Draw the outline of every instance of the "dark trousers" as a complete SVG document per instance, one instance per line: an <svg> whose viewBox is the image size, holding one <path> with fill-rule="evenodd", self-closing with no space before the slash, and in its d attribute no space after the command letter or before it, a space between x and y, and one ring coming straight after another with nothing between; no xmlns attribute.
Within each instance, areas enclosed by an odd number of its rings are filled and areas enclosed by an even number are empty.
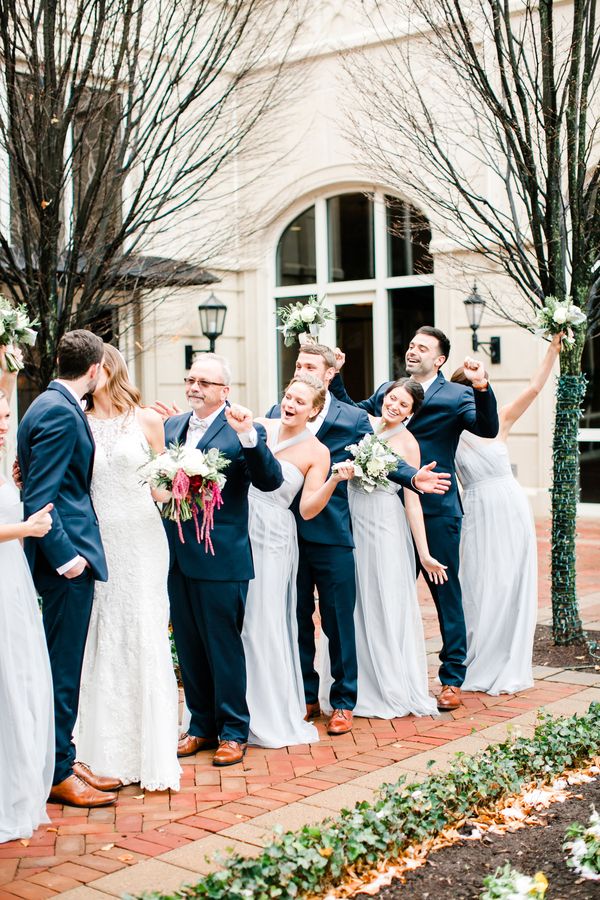
<svg viewBox="0 0 600 900"><path fill-rule="evenodd" d="M297 612L299 648L306 703L314 703L318 701L319 678L314 666L315 642L313 615L315 608L315 586L318 592L321 626L328 639L331 670L333 681L330 693L331 708L354 709L357 696L357 664L354 623L353 617L356 597L355 566L352 548L312 543L299 539L299 566L297 578Z"/></svg>
<svg viewBox="0 0 600 900"><path fill-rule="evenodd" d="M53 680L55 723L55 767L53 783L58 784L71 775L76 755L73 732L78 712L81 673L94 593L94 579L90 569L86 568L80 576L71 580L57 574L45 573L35 577L36 586L42 598L43 621L48 649Z"/></svg>
<svg viewBox="0 0 600 900"><path fill-rule="evenodd" d="M423 574L436 606L442 639L442 649L439 656L441 663L439 671L440 681L444 684L460 686L464 681L466 670L464 663L466 655L466 630L459 577L459 550L462 520L458 517L450 516L430 516L424 515L427 540L431 555L447 567L448 580L440 585L432 583L423 570Z"/></svg>
<svg viewBox="0 0 600 900"><path fill-rule="evenodd" d="M172 624L187 705L191 715L189 734L201 737L217 737L222 740L247 741L249 729L249 714L246 702L246 663L241 635L248 587L248 582L223 582L198 580L185 576L176 565L169 574L168 585Z"/></svg>

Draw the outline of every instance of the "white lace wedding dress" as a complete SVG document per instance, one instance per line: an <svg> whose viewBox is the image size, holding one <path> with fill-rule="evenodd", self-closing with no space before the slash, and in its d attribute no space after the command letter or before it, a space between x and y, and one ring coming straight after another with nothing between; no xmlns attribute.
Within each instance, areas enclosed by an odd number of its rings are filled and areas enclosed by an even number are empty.
<svg viewBox="0 0 600 900"><path fill-rule="evenodd" d="M40 824L49 822L46 812L46 801L52 785L54 765L54 720L51 672L37 596L26 559L18 540L0 542L0 842L29 838ZM0 480L0 524L12 524L22 520L18 494L11 484Z"/></svg>
<svg viewBox="0 0 600 900"><path fill-rule="evenodd" d="M249 743L269 748L276 748L319 741L316 726L304 721L305 703L298 644L296 610L296 576L298 564L298 546L294 516L289 507L303 484L303 475L292 462L280 459L284 480L276 491L263 492L251 486L249 492L249 532L254 560L255 578L250 581L242 634L247 666L247 701L250 714L250 730ZM288 441L277 443L278 419L269 427L269 442L274 455L289 446L312 435L307 431Z"/></svg>
<svg viewBox="0 0 600 900"><path fill-rule="evenodd" d="M460 578L467 634L466 675L462 690L486 692L490 694L511 693L533 686L532 663L533 644L537 615L537 550L533 516L525 493L512 474L507 444L500 440L486 440L463 431L456 455L456 468L463 490L462 500L464 511L460 548Z"/></svg>
<svg viewBox="0 0 600 900"><path fill-rule="evenodd" d="M109 573L108 583L97 582L83 666L77 737L78 756L98 774L120 778L125 784L139 782L146 790L178 789L181 771L177 758L178 724L178 692L172 663L168 632L169 612L167 585L169 553L165 531L147 485L140 483L139 467L148 459L148 444L134 413L127 413L108 421L88 417L96 444L91 496L98 516Z"/></svg>

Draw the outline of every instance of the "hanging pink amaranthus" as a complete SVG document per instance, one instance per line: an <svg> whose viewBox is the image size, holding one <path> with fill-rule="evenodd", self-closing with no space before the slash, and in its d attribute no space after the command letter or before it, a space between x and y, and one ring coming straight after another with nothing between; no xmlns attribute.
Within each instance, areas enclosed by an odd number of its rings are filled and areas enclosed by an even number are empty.
<svg viewBox="0 0 600 900"><path fill-rule="evenodd" d="M162 509L163 517L177 523L177 528L180 541L186 543L182 523L193 519L197 543L204 543L205 552L215 555L211 534L214 524L214 514L223 504L222 489L225 483L225 476L221 473L231 462L216 447L202 452L197 448L187 448L176 444L171 446L162 454L151 458L141 469L143 481L153 488L170 491L171 496ZM199 520L199 509L202 509L202 521Z"/></svg>

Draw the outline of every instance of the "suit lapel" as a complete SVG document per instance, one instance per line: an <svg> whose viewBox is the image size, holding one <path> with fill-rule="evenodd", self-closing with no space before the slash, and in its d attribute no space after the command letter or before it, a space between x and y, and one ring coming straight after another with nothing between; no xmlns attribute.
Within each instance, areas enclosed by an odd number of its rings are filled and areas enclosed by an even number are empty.
<svg viewBox="0 0 600 900"><path fill-rule="evenodd" d="M197 445L197 449L203 449L214 440L216 436L227 423L224 410L222 410L220 414L217 416L203 435Z"/></svg>
<svg viewBox="0 0 600 900"><path fill-rule="evenodd" d="M331 398L331 402L326 416L315 436L321 441L334 423L340 414L341 410L341 404L332 394Z"/></svg>
<svg viewBox="0 0 600 900"><path fill-rule="evenodd" d="M412 424L422 413L435 394L442 388L445 383L445 379L442 373L439 372L436 380L430 387L425 394L424 400L422 405L418 412L412 417L408 425L409 431Z"/></svg>
<svg viewBox="0 0 600 900"><path fill-rule="evenodd" d="M183 415L181 419L177 424L176 432L172 440L167 441L168 446L176 443L180 444L184 444L186 439L187 430L192 413L190 412Z"/></svg>
<svg viewBox="0 0 600 900"><path fill-rule="evenodd" d="M93 448L95 448L95 441L89 424L88 419L80 405L72 394L63 385L56 381L52 381L48 386L48 390L54 390L58 392L70 402L84 423Z"/></svg>

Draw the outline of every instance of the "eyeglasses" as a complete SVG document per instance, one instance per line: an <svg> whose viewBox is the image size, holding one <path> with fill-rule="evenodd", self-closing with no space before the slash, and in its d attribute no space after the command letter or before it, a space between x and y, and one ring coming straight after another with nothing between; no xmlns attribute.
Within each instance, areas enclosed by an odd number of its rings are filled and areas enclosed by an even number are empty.
<svg viewBox="0 0 600 900"><path fill-rule="evenodd" d="M190 387L195 384L202 388L207 388L211 386L227 386L223 383L208 381L203 379L190 377L184 377L184 384Z"/></svg>

